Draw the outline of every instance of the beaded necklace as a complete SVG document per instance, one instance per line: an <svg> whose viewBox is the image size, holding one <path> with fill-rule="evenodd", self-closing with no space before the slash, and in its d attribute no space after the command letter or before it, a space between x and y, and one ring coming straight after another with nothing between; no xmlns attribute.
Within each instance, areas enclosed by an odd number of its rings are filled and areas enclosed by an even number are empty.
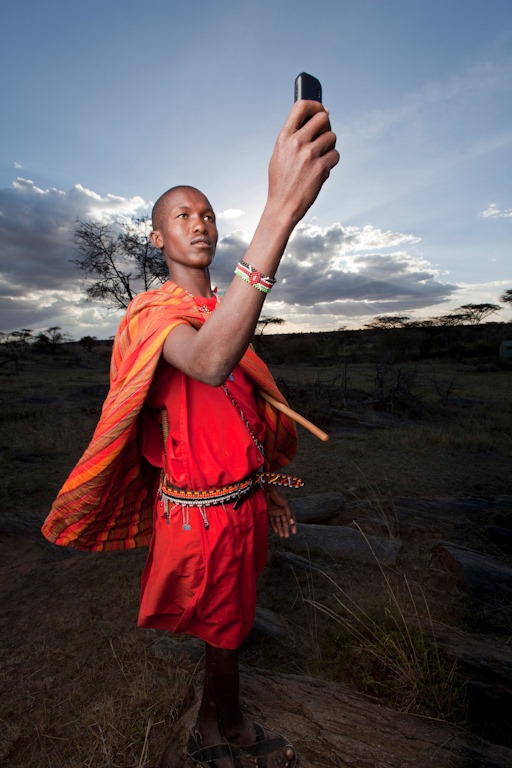
<svg viewBox="0 0 512 768"><path fill-rule="evenodd" d="M206 314L210 314L215 308L219 300L216 294L217 289L215 287L212 297L206 297L194 296L193 294L186 290L185 291L190 298L194 301L198 308L200 312Z"/></svg>

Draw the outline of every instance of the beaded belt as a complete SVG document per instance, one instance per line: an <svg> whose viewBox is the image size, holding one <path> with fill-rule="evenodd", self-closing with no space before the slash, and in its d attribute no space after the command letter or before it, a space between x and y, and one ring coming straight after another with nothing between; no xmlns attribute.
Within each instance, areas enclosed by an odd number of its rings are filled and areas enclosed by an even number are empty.
<svg viewBox="0 0 512 768"><path fill-rule="evenodd" d="M188 507L198 507L201 512L206 529L209 526L205 511L205 507L221 505L235 500L234 509L238 508L242 501L248 498L265 485L274 485L295 488L301 487L305 484L300 478L269 472L257 472L247 478L236 483L204 491L186 490L169 484L163 474L158 493L160 498L164 503L164 516L169 524L170 514L169 503L174 504L173 508L181 506L184 516L183 529L190 530Z"/></svg>
<svg viewBox="0 0 512 768"><path fill-rule="evenodd" d="M269 472L253 473L247 478L236 483L204 491L186 490L169 484L163 476L159 488L160 497L180 506L199 506L197 507L220 505L237 499L235 508L246 498L251 495L262 486L267 484L296 488L301 487L305 484L300 478Z"/></svg>

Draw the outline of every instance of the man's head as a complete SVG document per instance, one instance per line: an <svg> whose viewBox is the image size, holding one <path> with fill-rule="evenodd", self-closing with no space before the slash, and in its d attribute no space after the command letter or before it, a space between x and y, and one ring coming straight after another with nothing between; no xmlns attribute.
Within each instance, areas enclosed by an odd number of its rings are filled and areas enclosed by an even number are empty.
<svg viewBox="0 0 512 768"><path fill-rule="evenodd" d="M151 242L162 250L170 267L173 261L187 266L200 267L209 266L215 253L218 236L214 213L211 204L202 192L192 186L180 185L171 188L158 198L153 208Z"/></svg>

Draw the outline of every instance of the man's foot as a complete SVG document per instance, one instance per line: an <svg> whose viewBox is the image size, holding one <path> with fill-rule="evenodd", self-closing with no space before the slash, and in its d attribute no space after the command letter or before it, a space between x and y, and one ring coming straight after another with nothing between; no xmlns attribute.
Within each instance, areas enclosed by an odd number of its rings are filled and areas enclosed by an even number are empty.
<svg viewBox="0 0 512 768"><path fill-rule="evenodd" d="M212 768L257 768L256 758L248 754L243 754L239 748L228 743L220 733L220 729L212 728L202 733L196 728L191 728L187 748L187 755L195 764Z"/></svg>
<svg viewBox="0 0 512 768"><path fill-rule="evenodd" d="M248 755L256 759L258 768L296 768L298 760L292 745L280 735L264 728L257 723L245 719L243 730L237 733L224 733L225 738L228 743L239 748L244 756Z"/></svg>

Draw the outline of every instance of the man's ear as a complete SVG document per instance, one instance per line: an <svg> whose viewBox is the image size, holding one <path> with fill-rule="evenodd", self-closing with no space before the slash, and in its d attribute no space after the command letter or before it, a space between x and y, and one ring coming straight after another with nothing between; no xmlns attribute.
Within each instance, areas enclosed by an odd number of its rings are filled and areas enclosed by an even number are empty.
<svg viewBox="0 0 512 768"><path fill-rule="evenodd" d="M164 242L163 238L159 230L155 230L157 231L152 231L150 234L150 240L151 242L156 248L161 249L163 248Z"/></svg>

